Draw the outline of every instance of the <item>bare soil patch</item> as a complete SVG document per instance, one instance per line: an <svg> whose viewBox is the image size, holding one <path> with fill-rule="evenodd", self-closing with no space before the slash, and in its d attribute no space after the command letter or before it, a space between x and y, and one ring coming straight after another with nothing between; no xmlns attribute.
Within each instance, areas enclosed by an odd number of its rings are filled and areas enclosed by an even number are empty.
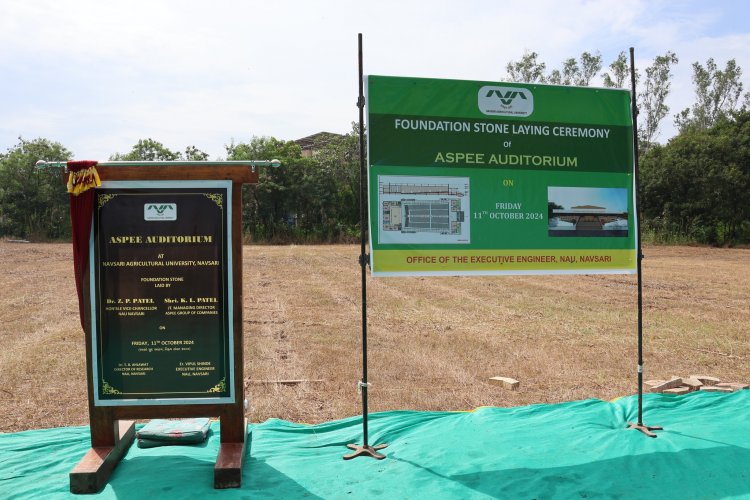
<svg viewBox="0 0 750 500"><path fill-rule="evenodd" d="M592 398L611 399L636 392L636 277L620 275L584 275L459 278L368 278L370 410L466 410L485 405L511 406ZM362 405L355 388L361 375L361 338L358 246L244 246L244 335L246 391L251 422L274 418L313 423L360 414ZM0 341L0 432L87 424L85 356L72 271L70 244L24 244L0 242ZM649 247L644 250L644 319L646 378L668 378L675 374L701 373L736 382L750 383L750 250L679 247ZM487 381L491 376L507 376L522 381L519 391L510 391ZM323 380L295 385L254 383L288 379Z"/></svg>

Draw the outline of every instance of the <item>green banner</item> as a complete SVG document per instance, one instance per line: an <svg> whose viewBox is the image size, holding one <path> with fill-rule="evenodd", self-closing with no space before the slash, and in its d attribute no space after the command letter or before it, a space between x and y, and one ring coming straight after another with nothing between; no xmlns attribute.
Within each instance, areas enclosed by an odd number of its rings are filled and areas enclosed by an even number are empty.
<svg viewBox="0 0 750 500"><path fill-rule="evenodd" d="M635 273L636 213L634 208L633 145L630 92L623 90L507 83L369 76L367 82L368 177L371 267L374 276L417 275Z"/></svg>

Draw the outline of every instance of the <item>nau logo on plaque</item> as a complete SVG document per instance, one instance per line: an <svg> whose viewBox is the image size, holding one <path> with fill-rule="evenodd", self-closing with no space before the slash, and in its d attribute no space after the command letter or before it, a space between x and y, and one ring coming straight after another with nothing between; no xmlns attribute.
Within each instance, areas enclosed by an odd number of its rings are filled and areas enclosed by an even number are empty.
<svg viewBox="0 0 750 500"><path fill-rule="evenodd" d="M173 221L177 219L177 205L174 203L146 203L144 206L144 219L147 221Z"/></svg>

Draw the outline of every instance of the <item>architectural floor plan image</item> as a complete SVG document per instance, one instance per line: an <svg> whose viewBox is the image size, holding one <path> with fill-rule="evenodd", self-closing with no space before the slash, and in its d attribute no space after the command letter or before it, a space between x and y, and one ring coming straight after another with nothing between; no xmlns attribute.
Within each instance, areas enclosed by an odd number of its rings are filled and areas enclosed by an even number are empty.
<svg viewBox="0 0 750 500"><path fill-rule="evenodd" d="M469 177L459 177L378 176L378 206L379 228L378 241L382 244L468 244L470 240L469 206Z"/></svg>

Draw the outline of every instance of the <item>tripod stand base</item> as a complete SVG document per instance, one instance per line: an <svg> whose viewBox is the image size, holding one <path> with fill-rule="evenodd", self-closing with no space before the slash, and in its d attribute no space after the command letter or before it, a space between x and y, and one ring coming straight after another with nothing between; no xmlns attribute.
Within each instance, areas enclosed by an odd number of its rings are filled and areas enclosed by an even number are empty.
<svg viewBox="0 0 750 500"><path fill-rule="evenodd" d="M386 456L376 451L387 447L387 444L383 444L372 446L367 445L365 446L361 446L353 444L347 444L347 448L354 450L354 452L343 456L344 460L349 460L361 456L368 456L375 459L380 460L386 458Z"/></svg>
<svg viewBox="0 0 750 500"><path fill-rule="evenodd" d="M628 428L637 430L649 437L656 438L657 435L650 431L657 430L663 430L663 427L659 426L647 426L647 425L628 422Z"/></svg>

